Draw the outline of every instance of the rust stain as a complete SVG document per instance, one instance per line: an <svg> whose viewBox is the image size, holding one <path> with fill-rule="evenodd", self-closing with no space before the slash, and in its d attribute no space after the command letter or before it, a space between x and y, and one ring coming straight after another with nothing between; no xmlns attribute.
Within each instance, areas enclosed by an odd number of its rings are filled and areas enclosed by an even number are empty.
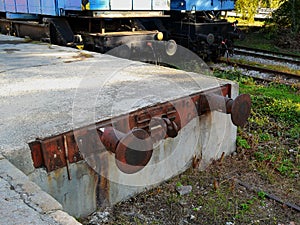
<svg viewBox="0 0 300 225"><path fill-rule="evenodd" d="M110 183L107 177L109 176L109 165L108 154L100 154L99 157L98 167L99 169L97 175L97 182L96 193L97 205L98 207L107 205L109 203Z"/></svg>

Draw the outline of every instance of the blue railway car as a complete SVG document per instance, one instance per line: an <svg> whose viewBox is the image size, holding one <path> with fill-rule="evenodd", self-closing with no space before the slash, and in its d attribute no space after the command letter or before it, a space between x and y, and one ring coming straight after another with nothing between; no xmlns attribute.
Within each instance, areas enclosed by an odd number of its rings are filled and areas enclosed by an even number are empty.
<svg viewBox="0 0 300 225"><path fill-rule="evenodd" d="M19 14L19 19L23 16L20 14L35 14L53 16L62 16L66 15L70 11L76 12L80 14L80 12L88 10L91 11L107 11L104 13L108 13L108 11L132 11L147 10L151 11L166 10L170 10L170 0L108 0L51 0L53 1L45 0L0 0L0 8L1 12L6 12L8 17L12 14Z"/></svg>
<svg viewBox="0 0 300 225"><path fill-rule="evenodd" d="M125 44L128 46L127 51L146 48L148 46L135 46L129 43L144 42L148 40L167 40L171 39L193 51L206 60L215 60L227 53L233 53L233 40L243 36L237 27L235 23L229 23L224 19L221 18L221 11L233 10L235 5L235 0L0 0L0 16L7 20L0 20L0 32L7 32L19 36L28 36L49 41L55 44L76 46L81 45L85 48L101 52L105 52L115 47ZM173 41L170 46L173 47L175 42ZM23 22L31 22L26 24Z"/></svg>
<svg viewBox="0 0 300 225"><path fill-rule="evenodd" d="M164 12L170 10L170 0L0 0L0 16L10 20L0 23L0 32L8 32L20 36L38 36L35 34L40 33L40 38L47 39L52 43L62 45L75 45L82 44L85 48L105 52L115 47L131 42L135 42L149 40L162 40L162 33L157 30L145 30L143 26L138 22L139 18L154 17L158 18L164 16ZM23 22L31 22L26 24Z"/></svg>
<svg viewBox="0 0 300 225"><path fill-rule="evenodd" d="M171 8L172 10L183 11L218 11L222 10L223 11L234 10L235 6L235 1L231 0L182 0L172 0L171 4Z"/></svg>

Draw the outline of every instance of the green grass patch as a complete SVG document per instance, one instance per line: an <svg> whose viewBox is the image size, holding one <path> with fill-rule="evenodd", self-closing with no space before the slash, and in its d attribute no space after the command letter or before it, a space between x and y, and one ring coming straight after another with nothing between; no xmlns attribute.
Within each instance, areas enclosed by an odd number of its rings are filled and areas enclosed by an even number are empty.
<svg viewBox="0 0 300 225"><path fill-rule="evenodd" d="M291 127L297 126L300 122L300 96L295 89L285 85L277 84L271 84L267 86L263 85L250 85L240 84L241 92L249 93L252 97L253 108L256 114L259 118L263 118L267 116L274 119L275 121L283 123L287 125L294 125Z"/></svg>
<svg viewBox="0 0 300 225"><path fill-rule="evenodd" d="M266 35L259 33L261 32L256 32L254 33L246 33L246 36L244 40L236 40L235 43L236 45L241 46L247 47L254 48L271 51L278 52L282 51L281 50L280 48L274 46L273 40L272 40Z"/></svg>
<svg viewBox="0 0 300 225"><path fill-rule="evenodd" d="M300 96L297 89L286 85L274 83L266 84L257 84L250 78L242 76L239 71L231 72L224 72L216 71L214 74L218 77L234 80L240 84L240 93L246 93L250 94L252 102L251 116L248 120L247 130L243 129L238 129L237 146L239 148L252 151L254 165L261 174L265 174L268 179L271 180L272 173L276 173L288 178L292 178L300 175L300 149L299 145L300 129Z"/></svg>
<svg viewBox="0 0 300 225"><path fill-rule="evenodd" d="M245 31L246 37L244 40L235 40L235 45L240 46L253 48L275 52L282 53L294 54L300 56L300 52L296 50L290 49L281 48L275 45L275 43L274 43L277 38L276 32L273 32L271 27L267 28L269 29L262 30L255 32L247 33L247 31Z"/></svg>

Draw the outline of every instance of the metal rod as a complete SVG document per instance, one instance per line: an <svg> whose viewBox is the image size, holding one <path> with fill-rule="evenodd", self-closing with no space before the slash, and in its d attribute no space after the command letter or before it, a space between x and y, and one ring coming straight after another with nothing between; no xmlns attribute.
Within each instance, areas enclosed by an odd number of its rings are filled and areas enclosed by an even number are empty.
<svg viewBox="0 0 300 225"><path fill-rule="evenodd" d="M289 202L285 202L276 196L271 194L269 194L259 189L257 189L237 179L234 179L236 183L237 183L242 186L254 192L259 193L257 192L262 192L264 193L266 198L270 199L287 206L299 212L300 212L300 206L293 204Z"/></svg>
<svg viewBox="0 0 300 225"><path fill-rule="evenodd" d="M68 152L68 148L66 135L63 136L64 142L64 149L66 161L66 166L68 177L69 180L73 179L71 177L71 175L69 169L70 164L69 166Z"/></svg>

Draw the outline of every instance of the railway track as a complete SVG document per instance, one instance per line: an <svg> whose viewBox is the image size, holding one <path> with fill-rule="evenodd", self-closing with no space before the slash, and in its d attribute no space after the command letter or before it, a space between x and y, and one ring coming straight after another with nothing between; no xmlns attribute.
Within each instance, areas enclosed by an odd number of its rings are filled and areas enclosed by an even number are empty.
<svg viewBox="0 0 300 225"><path fill-rule="evenodd" d="M233 68L239 70L245 75L253 77L254 79L269 82L278 82L283 83L289 85L300 85L300 56L298 55L282 53L278 53L270 51L250 48L238 46L235 46L235 54L226 60L225 58L218 61L223 64L216 65L218 69L225 70L229 70Z"/></svg>
<svg viewBox="0 0 300 225"><path fill-rule="evenodd" d="M300 86L300 75L270 69L254 66L236 62L232 62L222 59L218 62L222 64L217 64L213 67L211 68L220 70L227 71L231 69L236 69L236 68L241 71L243 75L250 76L254 79L256 80L268 82L277 82L282 83L288 85L295 85L299 84Z"/></svg>
<svg viewBox="0 0 300 225"><path fill-rule="evenodd" d="M242 55L257 57L277 61L294 64L300 66L300 55L291 54L285 53L281 53L265 50L255 49L246 47L236 46L235 47L235 51L234 49L235 54Z"/></svg>

